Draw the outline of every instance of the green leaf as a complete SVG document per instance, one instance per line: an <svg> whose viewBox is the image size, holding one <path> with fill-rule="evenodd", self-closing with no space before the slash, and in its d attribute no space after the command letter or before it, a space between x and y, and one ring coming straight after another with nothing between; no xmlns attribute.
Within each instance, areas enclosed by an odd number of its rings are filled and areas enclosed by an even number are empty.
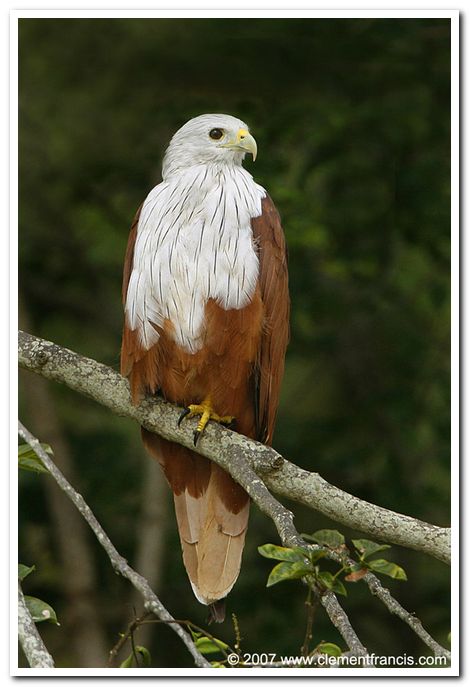
<svg viewBox="0 0 470 687"><path fill-rule="evenodd" d="M119 668L131 668L135 666L141 668L146 668L151 666L151 655L147 648L140 646L135 646L135 652L139 661L136 664L136 657L133 652L120 664Z"/></svg>
<svg viewBox="0 0 470 687"><path fill-rule="evenodd" d="M315 651L319 653L323 653L327 654L331 656L338 656L342 655L342 651L340 647L334 643L326 642L322 642L316 647Z"/></svg>
<svg viewBox="0 0 470 687"><path fill-rule="evenodd" d="M390 545L384 544L379 544L370 540L364 539L356 539L352 540L353 544L360 554L362 559L366 559L373 554L391 548Z"/></svg>
<svg viewBox="0 0 470 687"><path fill-rule="evenodd" d="M48 470L44 466L36 454L32 453L32 455L26 456L18 456L18 467L23 470L38 473L48 473Z"/></svg>
<svg viewBox="0 0 470 687"><path fill-rule="evenodd" d="M312 554L316 554L318 553L322 555L326 555L324 551L320 550L316 551L312 551L311 548L307 547L299 547L295 546L297 547L292 547L292 551L296 552L299 556L301 560L307 559L311 559L312 555Z"/></svg>
<svg viewBox="0 0 470 687"><path fill-rule="evenodd" d="M18 580L23 581L29 574L35 570L35 566L34 565L30 567L27 566L23 564L18 564Z"/></svg>
<svg viewBox="0 0 470 687"><path fill-rule="evenodd" d="M134 663L134 655L131 653L119 666L119 668L132 668Z"/></svg>
<svg viewBox="0 0 470 687"><path fill-rule="evenodd" d="M387 575L395 579L402 580L407 580L407 576L403 568L392 562L388 561L384 559L378 559L374 560L368 561L368 565L371 570L378 573Z"/></svg>
<svg viewBox="0 0 470 687"><path fill-rule="evenodd" d="M31 596L24 596L26 605L33 619L36 623L46 621L59 625L55 611L49 604L41 600Z"/></svg>
<svg viewBox="0 0 470 687"><path fill-rule="evenodd" d="M325 588L336 593L346 596L347 592L344 586L340 580L334 577L332 573L327 571L322 572L318 573L317 578Z"/></svg>
<svg viewBox="0 0 470 687"><path fill-rule="evenodd" d="M332 589L334 582L334 578L332 573L327 571L323 571L323 572L318 573L317 578L320 581L322 585L328 589Z"/></svg>
<svg viewBox="0 0 470 687"><path fill-rule="evenodd" d="M341 580L337 579L335 579L333 584L332 591L337 594L340 594L344 596L347 596L347 591Z"/></svg>
<svg viewBox="0 0 470 687"><path fill-rule="evenodd" d="M22 469L38 473L47 473L48 471L44 466L39 458L30 446L26 443L18 446L18 458L19 468ZM45 452L53 456L53 452L51 448L48 444L42 443L40 445Z"/></svg>
<svg viewBox="0 0 470 687"><path fill-rule="evenodd" d="M25 443L23 443L18 445L18 457L28 456L32 454L36 455L32 448L31 448L29 444ZM42 448L48 452L48 453L52 453L52 450L50 446L46 444L40 444Z"/></svg>
<svg viewBox="0 0 470 687"><path fill-rule="evenodd" d="M309 541L313 541L321 545L326 546L333 549L339 548L345 544L345 538L339 531L330 529L323 529L317 531L311 535L307 535L303 534L302 537Z"/></svg>
<svg viewBox="0 0 470 687"><path fill-rule="evenodd" d="M211 666L214 668L226 668L226 666L222 663L218 661L211 661Z"/></svg>
<svg viewBox="0 0 470 687"><path fill-rule="evenodd" d="M136 652L141 659L141 663L139 663L139 667L150 667L151 665L151 655L149 651L146 647L140 646L136 646L135 649Z"/></svg>
<svg viewBox="0 0 470 687"><path fill-rule="evenodd" d="M288 579L297 579L303 577L308 574L312 574L313 571L311 567L306 566L303 562L297 561L299 562L283 562L278 564L272 569L267 581L266 587L269 587Z"/></svg>
<svg viewBox="0 0 470 687"><path fill-rule="evenodd" d="M206 636L202 636L195 641L195 645L199 652L203 654L207 654L216 653L222 650L226 650L230 647L222 641L217 639L213 639Z"/></svg>
<svg viewBox="0 0 470 687"><path fill-rule="evenodd" d="M259 553L264 557L275 560L296 562L301 561L308 555L308 551L306 549L304 554L303 550L297 547L295 549L291 548L277 546L272 544L267 544L258 547Z"/></svg>
<svg viewBox="0 0 470 687"><path fill-rule="evenodd" d="M36 454L29 444L24 443L18 446L18 457L28 457L32 455L36 456ZM40 443L41 448L50 455L53 455L53 451L50 445L44 443Z"/></svg>

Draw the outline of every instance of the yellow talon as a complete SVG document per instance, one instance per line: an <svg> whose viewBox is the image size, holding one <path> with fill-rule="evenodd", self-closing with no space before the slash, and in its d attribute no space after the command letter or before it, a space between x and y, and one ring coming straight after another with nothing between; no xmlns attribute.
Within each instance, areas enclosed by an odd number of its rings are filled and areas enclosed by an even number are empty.
<svg viewBox="0 0 470 687"><path fill-rule="evenodd" d="M231 416L220 416L213 410L210 398L206 398L201 404L190 404L181 414L178 422L178 426L185 417L191 418L197 416L201 416L194 434L194 444L196 445L198 440L205 429L210 419L221 424L227 425L231 425L235 418Z"/></svg>

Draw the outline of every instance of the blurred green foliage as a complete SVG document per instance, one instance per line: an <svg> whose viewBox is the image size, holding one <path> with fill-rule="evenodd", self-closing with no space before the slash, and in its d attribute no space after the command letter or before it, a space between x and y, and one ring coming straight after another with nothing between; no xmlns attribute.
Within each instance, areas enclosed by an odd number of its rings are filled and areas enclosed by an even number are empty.
<svg viewBox="0 0 470 687"><path fill-rule="evenodd" d="M190 117L206 112L228 112L248 122L259 144L259 159L245 166L268 189L280 211L289 246L292 332L275 445L287 457L360 497L441 525L449 525L450 377L450 19L247 19L102 20L21 19L19 23L20 195L20 289L35 333L117 368L121 325L120 279L128 229L136 208L159 178L162 155L172 133ZM58 411L79 468L80 487L119 550L133 561L144 457L137 427L63 388L53 387ZM238 615L245 651L297 653L303 639L305 612L301 585L287 584L265 590L268 567L257 553L257 545L277 540L272 524L254 510L241 574L228 606ZM59 571L41 483L48 475L21 474L20 560L37 566L35 594L46 596L63 616ZM408 583L389 582L404 606L418 614L427 629L444 643L449 629L449 572L443 564L397 547L393 556L407 569ZM377 653L427 653L426 648L358 584L343 602L364 644ZM175 616L205 623L205 610L194 601L183 570L174 524L168 533L163 584L157 591ZM128 586L114 575L96 544L100 605L112 646L128 612ZM154 665L191 665L190 658L168 629L155 626ZM295 508L298 530L310 531L335 525L310 510ZM320 613L314 627L314 641L343 642ZM56 627L54 633L56 665L68 665L67 641ZM216 635L231 642L234 634L228 622Z"/></svg>

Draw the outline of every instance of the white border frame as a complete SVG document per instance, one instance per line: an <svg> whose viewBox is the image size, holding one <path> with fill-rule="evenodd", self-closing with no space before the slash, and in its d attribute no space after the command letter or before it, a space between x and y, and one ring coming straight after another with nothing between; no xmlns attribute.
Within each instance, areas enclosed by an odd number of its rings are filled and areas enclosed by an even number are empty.
<svg viewBox="0 0 470 687"><path fill-rule="evenodd" d="M460 382L459 359L459 297L460 285L459 262L459 19L459 10L442 10L364 9L360 10L266 9L223 9L161 9L157 10L99 9L23 9L10 11L10 283L10 341L11 363L10 390L11 408L17 408L18 388L16 368L18 271L17 267L18 245L18 184L17 180L18 160L17 152L18 138L17 112L18 98L18 19L25 18L286 18L445 18L451 19L451 59L452 63L451 84L451 121L452 125L451 148L452 159L451 170L452 196L451 206L452 268L451 284L452 298L452 343L451 348L452 370L452 504L452 549L456 554L459 549L459 386ZM372 669L344 668L340 669L294 668L218 670L191 668L131 669L105 668L97 669L73 668L35 669L18 667L16 638L17 618L17 518L12 517L10 536L10 585L11 589L10 614L10 671L11 676L126 677L136 676L236 678L241 677L358 677L449 677L459 675L459 565L455 560L451 571L452 589L451 593L452 607L453 666L449 668L406 668ZM16 464L17 436L16 412L10 412L10 444L13 468L10 472L10 515L18 512L18 482Z"/></svg>

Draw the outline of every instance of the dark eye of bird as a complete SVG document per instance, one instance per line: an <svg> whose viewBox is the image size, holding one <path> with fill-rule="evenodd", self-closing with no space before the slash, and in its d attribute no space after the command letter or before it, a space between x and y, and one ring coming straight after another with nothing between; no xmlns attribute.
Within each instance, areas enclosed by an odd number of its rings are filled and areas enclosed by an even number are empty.
<svg viewBox="0 0 470 687"><path fill-rule="evenodd" d="M222 138L223 134L224 133L222 129L217 128L213 128L209 133L209 135L211 139L218 140Z"/></svg>

